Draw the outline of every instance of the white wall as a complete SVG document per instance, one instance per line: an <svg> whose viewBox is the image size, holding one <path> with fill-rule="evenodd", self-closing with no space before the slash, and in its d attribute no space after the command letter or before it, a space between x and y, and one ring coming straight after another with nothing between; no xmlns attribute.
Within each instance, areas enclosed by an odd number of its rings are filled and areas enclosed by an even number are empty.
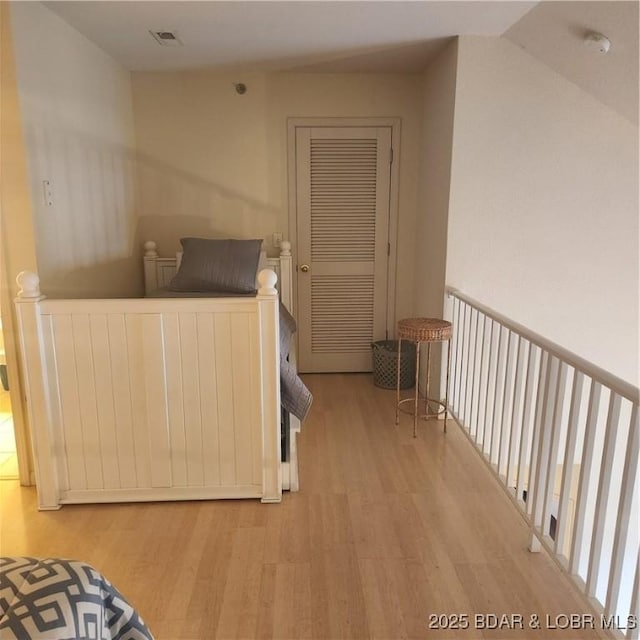
<svg viewBox="0 0 640 640"><path fill-rule="evenodd" d="M415 314L419 316L443 318L443 311L447 242L447 231L451 173L451 156L453 137L453 123L456 83L457 40L453 40L433 61L423 74L423 132L422 139L419 201L415 239ZM440 350L435 348L431 362L430 397L439 397L438 389L440 364Z"/></svg>
<svg viewBox="0 0 640 640"><path fill-rule="evenodd" d="M568 349L634 384L638 384L638 128L503 38L462 37L459 42L446 279L449 284Z"/></svg>
<svg viewBox="0 0 640 640"><path fill-rule="evenodd" d="M442 317L443 307L447 241L447 227L450 191L453 124L456 84L457 41L453 41L430 65L423 75L423 127L420 181L420 199L416 238L416 279L415 286L416 312L421 316Z"/></svg>
<svg viewBox="0 0 640 640"><path fill-rule="evenodd" d="M199 71L167 73L133 73L133 84L135 120L139 154L140 198L139 240L155 239L163 255L177 250L180 236L191 234L265 238L270 244L273 231L288 232L287 151L287 118L295 117L400 117L402 121L400 164L399 222L398 313L407 316L413 312L414 231L417 200L421 126L421 96L420 75L342 74L227 74ZM247 94L237 95L233 84L241 81L247 85Z"/></svg>
<svg viewBox="0 0 640 640"><path fill-rule="evenodd" d="M130 74L102 51L38 2L13 2L11 11L19 94L25 135L36 239L37 261L43 292L52 297L93 297L137 294L141 285L141 269L133 237L135 226L134 179L134 136L131 97ZM43 180L50 180L53 188L53 206L46 206L43 194Z"/></svg>

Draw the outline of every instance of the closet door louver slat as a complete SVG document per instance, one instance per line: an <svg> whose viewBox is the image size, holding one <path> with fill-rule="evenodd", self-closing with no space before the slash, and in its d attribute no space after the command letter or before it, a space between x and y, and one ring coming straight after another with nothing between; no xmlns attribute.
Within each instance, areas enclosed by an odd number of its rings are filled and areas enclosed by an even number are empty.
<svg viewBox="0 0 640 640"><path fill-rule="evenodd" d="M386 283L386 245L388 218L389 166L390 131L381 128L338 128L334 129L311 129L297 149L306 155L304 168L298 165L298 183L299 263L310 264L310 272L298 275L300 310L300 363L302 371L362 371L371 369L371 341L380 338L380 325L384 326Z"/></svg>
<svg viewBox="0 0 640 640"><path fill-rule="evenodd" d="M367 276L312 276L312 352L317 353L333 352L338 349L342 352L369 352L372 339L372 319L374 307L374 288L373 275Z"/></svg>
<svg viewBox="0 0 640 640"><path fill-rule="evenodd" d="M336 261L373 261L375 256L377 159L379 141L375 138L363 139L312 138L310 142L310 166L311 252L313 261L329 262ZM372 280L368 285L373 300ZM351 213L351 207L357 207L357 213ZM320 328L319 324L312 319L313 326ZM315 332L312 344L316 345ZM349 205L349 210L345 210L345 205ZM346 281L342 287L350 285ZM370 325L367 332L371 335Z"/></svg>

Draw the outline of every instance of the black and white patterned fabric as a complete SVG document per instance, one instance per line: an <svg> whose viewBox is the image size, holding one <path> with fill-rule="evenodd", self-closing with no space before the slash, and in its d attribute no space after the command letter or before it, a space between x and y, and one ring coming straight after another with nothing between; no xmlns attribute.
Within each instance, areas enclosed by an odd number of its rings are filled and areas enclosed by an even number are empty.
<svg viewBox="0 0 640 640"><path fill-rule="evenodd" d="M91 566L82 562L52 558L40 559L25 557L1 557L0 562L0 640L153 640L153 636L141 618L120 593L107 579Z"/></svg>

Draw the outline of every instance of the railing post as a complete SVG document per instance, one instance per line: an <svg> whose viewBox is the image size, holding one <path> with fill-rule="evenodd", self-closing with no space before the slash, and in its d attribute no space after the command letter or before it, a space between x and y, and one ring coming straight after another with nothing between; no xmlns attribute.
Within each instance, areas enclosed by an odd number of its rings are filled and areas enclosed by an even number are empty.
<svg viewBox="0 0 640 640"><path fill-rule="evenodd" d="M260 342L261 346L260 360L261 364L262 447L263 475L262 502L280 502L282 497L280 397L280 370L278 297L276 288L277 276L272 270L264 269L258 275L259 287L257 297L259 304L259 318L261 338Z"/></svg>
<svg viewBox="0 0 640 640"><path fill-rule="evenodd" d="M55 461L55 452L52 446L50 402L40 307L40 302L45 298L39 290L39 277L35 273L23 271L17 276L16 280L20 288L15 302L18 327L20 354L23 365L28 416L31 434L39 510L52 510L59 509L59 484Z"/></svg>
<svg viewBox="0 0 640 640"><path fill-rule="evenodd" d="M143 260L144 268L145 292L148 292L158 288L157 268L156 264L158 255L156 242L150 240L145 242L143 246L145 251Z"/></svg>
<svg viewBox="0 0 640 640"><path fill-rule="evenodd" d="M294 315L293 303L292 270L292 265L291 242L282 240L280 244L280 281L281 301L290 313Z"/></svg>
<svg viewBox="0 0 640 640"><path fill-rule="evenodd" d="M621 483L621 492L616 520L615 534L612 552L611 568L607 592L605 611L609 614L617 613L622 581L622 577L628 541L627 533L632 525L634 516L633 511L634 494L637 490L638 482L638 470L639 448L640 441L639 432L638 405L633 405L627 437L627 446ZM632 590L632 598L637 596L638 585L635 584L635 595ZM636 614L632 603L630 614ZM637 528L637 512L635 525Z"/></svg>
<svg viewBox="0 0 640 640"><path fill-rule="evenodd" d="M440 378L440 399L448 403L451 399L448 387L452 379L450 369L451 346L455 336L456 327L452 326L452 334L447 346L448 346L447 359L441 357ZM452 291L446 291L444 296L443 313L443 319L448 321L454 324L454 296Z"/></svg>

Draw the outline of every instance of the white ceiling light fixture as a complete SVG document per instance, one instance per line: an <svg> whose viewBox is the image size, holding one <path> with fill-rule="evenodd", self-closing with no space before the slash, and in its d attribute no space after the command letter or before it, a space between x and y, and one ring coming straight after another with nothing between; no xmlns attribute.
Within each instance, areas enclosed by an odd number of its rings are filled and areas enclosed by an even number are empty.
<svg viewBox="0 0 640 640"><path fill-rule="evenodd" d="M171 30L149 30L149 32L156 41L162 46L183 46L182 42L177 35L177 31Z"/></svg>
<svg viewBox="0 0 640 640"><path fill-rule="evenodd" d="M597 32L590 32L585 37L585 45L588 49L601 54L606 54L610 50L611 44L610 40L602 34Z"/></svg>

